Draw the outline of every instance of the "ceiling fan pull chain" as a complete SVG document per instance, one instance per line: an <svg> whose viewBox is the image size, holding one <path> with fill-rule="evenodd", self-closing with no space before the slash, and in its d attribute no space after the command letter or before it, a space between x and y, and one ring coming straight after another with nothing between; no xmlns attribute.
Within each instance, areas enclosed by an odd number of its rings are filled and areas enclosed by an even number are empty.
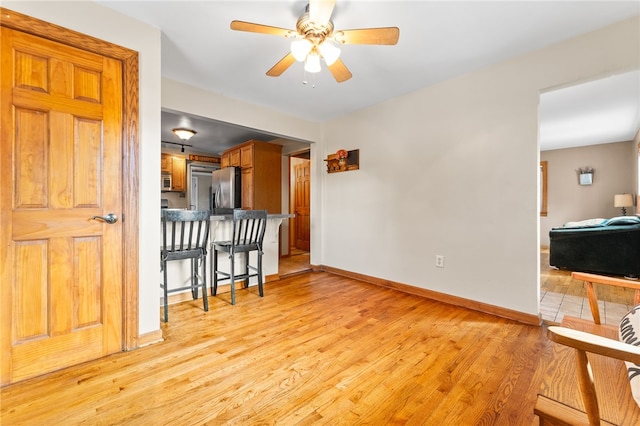
<svg viewBox="0 0 640 426"><path fill-rule="evenodd" d="M307 76L309 74L311 75L311 87L314 88L316 87L315 78L316 80L316 73L309 73L305 70L304 71L303 70L304 74L303 82L302 80L303 85L307 85L309 82Z"/></svg>

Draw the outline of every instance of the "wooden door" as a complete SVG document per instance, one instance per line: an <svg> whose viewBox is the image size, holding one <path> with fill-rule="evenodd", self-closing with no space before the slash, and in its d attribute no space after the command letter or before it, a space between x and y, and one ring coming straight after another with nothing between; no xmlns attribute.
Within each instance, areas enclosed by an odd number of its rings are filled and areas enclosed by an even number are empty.
<svg viewBox="0 0 640 426"><path fill-rule="evenodd" d="M3 27L1 43L2 64L0 98L2 114L2 132L0 165L1 191L0 259L4 262L0 287L2 354L1 368L3 385L122 350L123 273L122 178L123 75L122 62L59 43ZM112 225L93 217L116 214L119 220Z"/></svg>
<svg viewBox="0 0 640 426"><path fill-rule="evenodd" d="M308 160L303 163L294 166L294 173L295 177L294 192L295 228L296 235L295 238L295 244L296 248L307 251L311 250L310 249L310 161Z"/></svg>

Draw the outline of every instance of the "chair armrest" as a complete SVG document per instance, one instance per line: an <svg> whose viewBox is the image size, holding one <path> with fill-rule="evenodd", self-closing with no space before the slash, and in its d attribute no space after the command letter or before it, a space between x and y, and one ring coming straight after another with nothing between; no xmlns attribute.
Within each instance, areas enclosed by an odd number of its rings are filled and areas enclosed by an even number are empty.
<svg viewBox="0 0 640 426"><path fill-rule="evenodd" d="M595 283L609 285L637 290L640 290L640 281L632 281L625 279L606 276L588 273L578 272L572 272L571 275L573 279L580 280Z"/></svg>
<svg viewBox="0 0 640 426"><path fill-rule="evenodd" d="M593 285L594 283L632 289L635 290L634 305L640 304L640 282L634 282L629 280L594 274L579 272L572 272L571 276L574 279L584 281L589 301L590 308L595 324L601 324L600 316L596 293Z"/></svg>
<svg viewBox="0 0 640 426"><path fill-rule="evenodd" d="M547 332L547 336L551 341L583 351L618 359L624 361L640 364L640 347L639 347L615 340L584 332L563 327L555 326L550 326Z"/></svg>

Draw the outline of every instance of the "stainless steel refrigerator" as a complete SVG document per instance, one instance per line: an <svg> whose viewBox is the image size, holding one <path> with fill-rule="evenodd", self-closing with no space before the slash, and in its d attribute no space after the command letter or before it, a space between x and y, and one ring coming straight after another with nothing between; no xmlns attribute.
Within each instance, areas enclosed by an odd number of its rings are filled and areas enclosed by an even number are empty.
<svg viewBox="0 0 640 426"><path fill-rule="evenodd" d="M241 169L238 167L227 167L212 172L212 204L211 209L226 209L241 208Z"/></svg>

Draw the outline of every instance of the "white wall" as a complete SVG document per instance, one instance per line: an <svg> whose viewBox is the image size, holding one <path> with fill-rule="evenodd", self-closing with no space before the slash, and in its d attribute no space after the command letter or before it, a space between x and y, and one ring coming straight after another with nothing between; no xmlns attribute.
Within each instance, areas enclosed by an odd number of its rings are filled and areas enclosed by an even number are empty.
<svg viewBox="0 0 640 426"><path fill-rule="evenodd" d="M539 262L538 200L539 149L537 135L539 93L553 87L640 67L639 20L634 19L538 51L380 104L326 124L322 141L314 158L314 195L319 186L323 201L312 203L312 222L316 230L312 236L312 262L437 291L531 314L538 314ZM321 159L341 148L360 149L360 171L325 174ZM435 254L445 255L445 269L435 268Z"/></svg>
<svg viewBox="0 0 640 426"><path fill-rule="evenodd" d="M231 99L220 94L205 91L183 83L163 78L161 90L162 96L162 107L173 110L196 115L269 132L275 135L280 136L312 142L320 140L321 123L304 120L262 107Z"/></svg>
<svg viewBox="0 0 640 426"><path fill-rule="evenodd" d="M126 17L92 2L22 1L3 1L3 7L134 50L139 52L140 86L140 119L139 123L140 141L140 165L139 176L140 184L139 205L140 225L139 306L139 333L144 334L159 329L159 282L157 278L159 273L158 252L148 247L160 247L160 225L159 220L160 198L160 128L160 74L161 58L160 47L161 35L160 30Z"/></svg>
<svg viewBox="0 0 640 426"><path fill-rule="evenodd" d="M613 202L614 194L625 193L635 193L636 179L634 173L637 160L637 153L633 153L633 141L588 146L584 147L553 150L541 152L541 161L547 161L548 202L547 206L548 216L540 218L540 245L549 247L549 232L551 228L560 226L569 221L577 221L594 218L610 218L621 214L620 208L615 208ZM593 184L586 186L578 185L577 168L589 166L594 169ZM627 208L629 215L635 211Z"/></svg>

